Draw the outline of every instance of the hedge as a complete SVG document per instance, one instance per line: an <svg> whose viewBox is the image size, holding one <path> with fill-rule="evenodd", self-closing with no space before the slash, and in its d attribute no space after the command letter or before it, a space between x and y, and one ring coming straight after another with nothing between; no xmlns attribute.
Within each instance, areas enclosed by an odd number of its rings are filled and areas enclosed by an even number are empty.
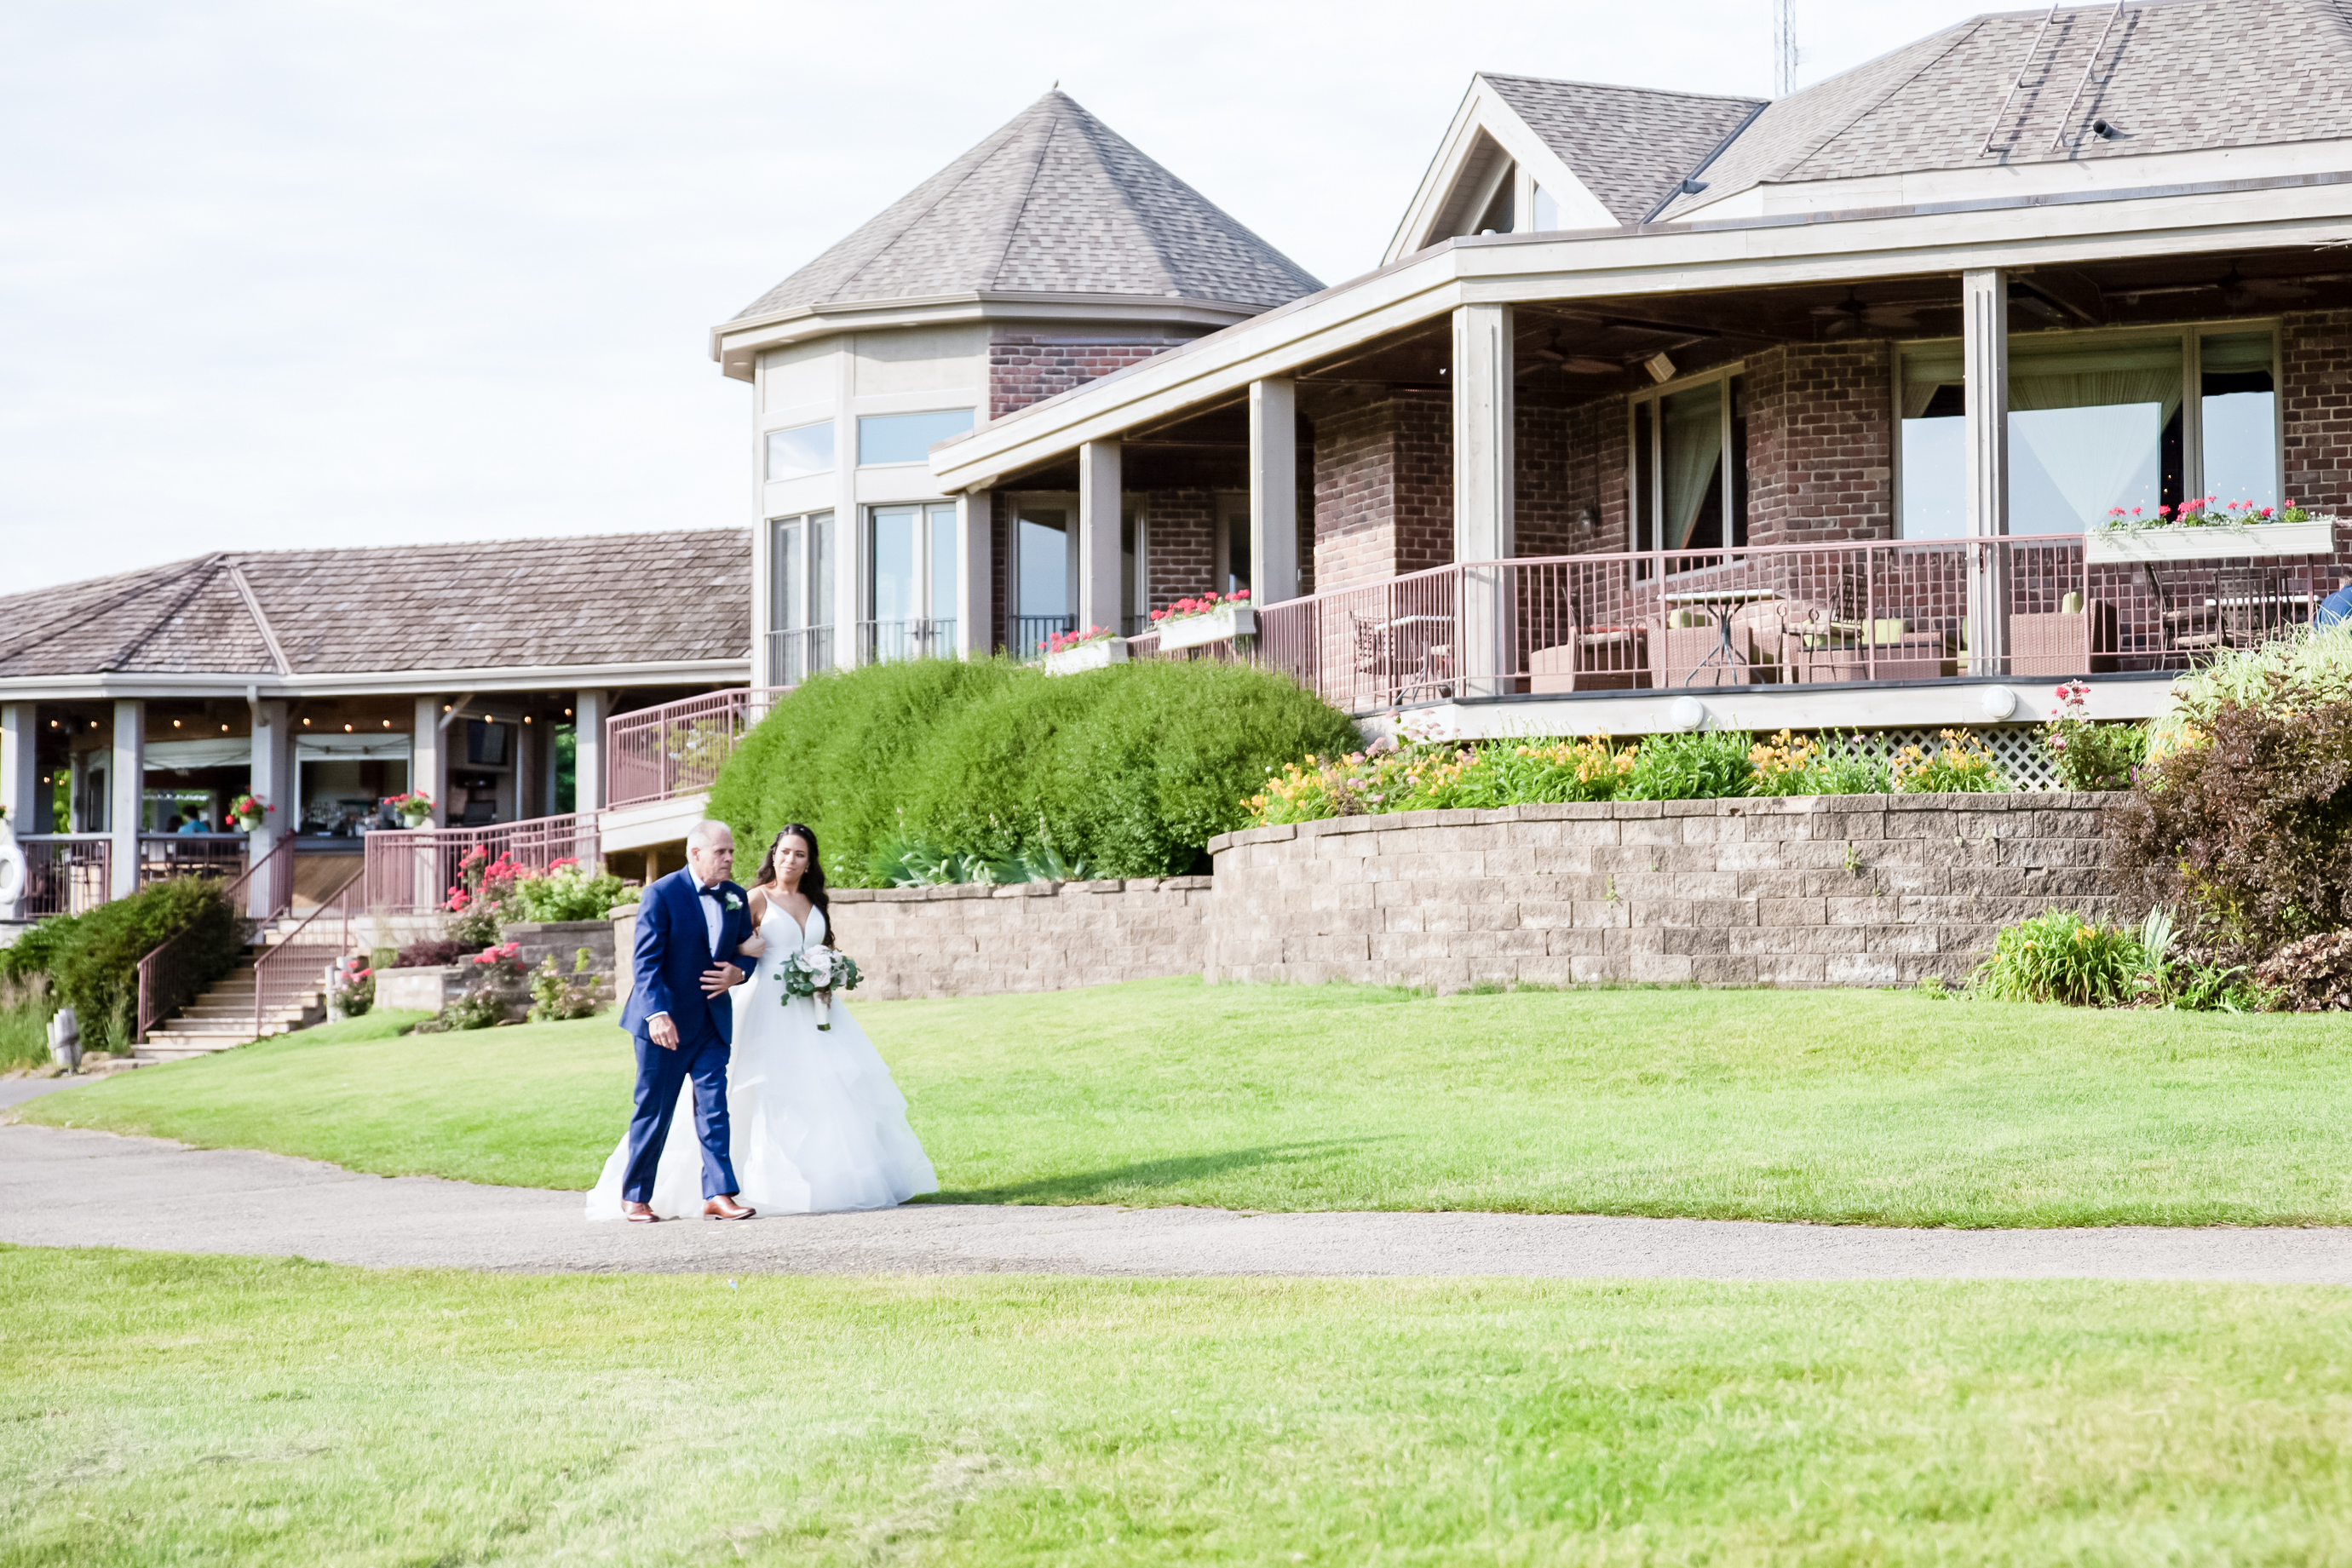
<svg viewBox="0 0 2352 1568"><path fill-rule="evenodd" d="M121 1031L137 1007L137 965L150 951L185 932L194 935L190 956L199 985L207 986L234 970L245 948L243 925L216 880L189 877L153 883L128 898L107 903L80 915L43 920L0 954L0 971L17 981L37 972L48 975L58 1004L76 1008L84 1039L94 1044L101 1037L117 1051L131 1049Z"/></svg>
<svg viewBox="0 0 2352 1568"><path fill-rule="evenodd" d="M740 842L739 874L748 879L774 832L790 821L806 821L819 835L827 879L838 885L874 885L887 878L877 867L906 844L992 862L1059 861L1097 877L1181 874L1204 866L1206 841L1245 823L1244 801L1282 759L1356 745L1352 721L1286 679L1240 664L1146 660L1062 678L1000 658L985 661L913 660L818 676L782 701L725 763L713 790L709 814L731 825Z"/></svg>

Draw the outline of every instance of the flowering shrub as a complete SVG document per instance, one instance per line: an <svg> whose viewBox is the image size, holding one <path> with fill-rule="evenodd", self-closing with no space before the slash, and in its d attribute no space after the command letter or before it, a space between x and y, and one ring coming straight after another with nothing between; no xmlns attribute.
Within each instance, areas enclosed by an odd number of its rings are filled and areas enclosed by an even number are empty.
<svg viewBox="0 0 2352 1568"><path fill-rule="evenodd" d="M1165 609L1150 612L1150 620L1156 626L1194 618L1211 613L1223 607L1246 603L1251 596L1248 589L1241 589L1226 596L1213 592L1198 597L1175 600Z"/></svg>
<svg viewBox="0 0 2352 1568"><path fill-rule="evenodd" d="M1891 786L1884 743L1869 743L1858 735L1841 740L1834 737L1795 737L1785 727L1769 741L1755 743L1748 753L1753 774L1748 792L1759 797L1886 793Z"/></svg>
<svg viewBox="0 0 2352 1568"><path fill-rule="evenodd" d="M1743 731L1718 730L1662 735L1650 737L1635 748L1633 763L1618 793L1620 798L1643 800L1672 800L1710 799L1747 795L1753 775L1752 736Z"/></svg>
<svg viewBox="0 0 2352 1568"><path fill-rule="evenodd" d="M1893 793L1925 793L2002 792L2009 787L1999 772L1990 751L1979 740L1963 731L1948 729L1940 732L1942 744L1931 754L1916 745L1900 747L1889 760L1888 768Z"/></svg>
<svg viewBox="0 0 2352 1568"><path fill-rule="evenodd" d="M586 872L576 858L567 857L551 862L541 875L524 874L508 881L501 904L502 916L509 921L555 922L600 920L605 918L614 905L629 901L629 891L621 878L609 873Z"/></svg>
<svg viewBox="0 0 2352 1568"><path fill-rule="evenodd" d="M2073 1006L2116 1006L2133 998L2136 980L2146 967L2143 947L2134 934L2119 926L2098 924L2071 911L2054 910L2003 928L1998 935L1993 954L1972 977L1972 990L1993 999L2061 1003Z"/></svg>
<svg viewBox="0 0 2352 1568"><path fill-rule="evenodd" d="M2259 506L2250 499L2221 504L2216 496L2185 499L2177 510L2168 505L2158 507L2151 516L2141 507L2111 508L2103 524L2107 530L2168 527L2256 526L2272 522L2300 523L2310 519L2311 514L2290 498L2284 508Z"/></svg>
<svg viewBox="0 0 2352 1568"><path fill-rule="evenodd" d="M559 1021L593 1016L604 1004L599 991L604 978L593 971L593 957L590 949L583 946L577 950L570 976L566 976L559 967L551 952L530 976L532 1002L527 1016L533 1022Z"/></svg>
<svg viewBox="0 0 2352 1568"><path fill-rule="evenodd" d="M346 1018L362 1017L373 1006L375 989L373 973L364 957L352 956L339 961L333 972L331 998L335 1008Z"/></svg>
<svg viewBox="0 0 2352 1568"><path fill-rule="evenodd" d="M1044 648L1048 654L1063 653L1095 643L1108 640L1112 633L1106 628L1095 624L1084 629L1049 634Z"/></svg>
<svg viewBox="0 0 2352 1568"><path fill-rule="evenodd" d="M2087 698L2091 689L2087 682L2074 681L2055 689L2058 702L2043 729L2043 741L2052 755L2062 783L2070 790L2109 791L2127 789L2148 754L2150 731L2141 726L2127 724L2096 725L2088 718Z"/></svg>

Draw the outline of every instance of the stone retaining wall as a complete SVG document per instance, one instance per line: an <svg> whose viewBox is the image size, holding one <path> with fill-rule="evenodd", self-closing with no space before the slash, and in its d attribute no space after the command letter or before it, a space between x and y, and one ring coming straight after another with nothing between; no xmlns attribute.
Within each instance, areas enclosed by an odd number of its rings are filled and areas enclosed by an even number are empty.
<svg viewBox="0 0 2352 1568"><path fill-rule="evenodd" d="M858 959L864 977L856 999L1042 991L1137 978L1202 973L1213 879L1188 877L872 890L835 889L831 894L842 948Z"/></svg>
<svg viewBox="0 0 2352 1568"><path fill-rule="evenodd" d="M2116 899L2102 866L2101 795L2038 793L1967 796L1872 796L1533 806L1350 818L1247 831L1211 841L1217 876L1205 970L1210 981L1393 981L1448 990L1473 983L1678 982L1727 985L1877 986L1964 976L2001 925L2058 904L2112 911Z"/></svg>

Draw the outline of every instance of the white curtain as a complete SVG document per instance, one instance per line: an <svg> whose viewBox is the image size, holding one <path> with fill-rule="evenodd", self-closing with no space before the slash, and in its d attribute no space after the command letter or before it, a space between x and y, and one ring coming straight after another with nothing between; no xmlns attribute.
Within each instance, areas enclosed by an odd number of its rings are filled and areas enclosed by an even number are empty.
<svg viewBox="0 0 2352 1568"><path fill-rule="evenodd" d="M1722 457L1721 385L1713 385L1662 399L1661 422L1664 434L1664 496L1668 549L1681 549L1688 543L1699 511Z"/></svg>

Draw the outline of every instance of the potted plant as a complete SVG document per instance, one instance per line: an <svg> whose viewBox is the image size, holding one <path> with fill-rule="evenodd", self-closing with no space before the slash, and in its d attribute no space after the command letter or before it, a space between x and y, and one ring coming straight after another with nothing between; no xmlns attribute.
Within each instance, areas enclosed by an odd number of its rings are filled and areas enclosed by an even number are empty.
<svg viewBox="0 0 2352 1568"><path fill-rule="evenodd" d="M1045 645L1045 669L1049 675L1062 675L1104 667L1128 659L1128 643L1101 626L1090 626L1081 631L1051 634Z"/></svg>
<svg viewBox="0 0 2352 1568"><path fill-rule="evenodd" d="M2259 506L2249 499L2224 504L2210 496L2186 500L2178 509L2160 505L2152 517L2140 508L2112 507L2102 527L2085 534L2085 559L2093 563L2322 554L2332 552L2335 518L2313 514L2290 499L2283 509Z"/></svg>
<svg viewBox="0 0 2352 1568"><path fill-rule="evenodd" d="M239 796L230 802L226 810L226 815L238 828L250 833L258 831L265 823L267 814L274 809L262 802L249 792Z"/></svg>
<svg viewBox="0 0 2352 1568"><path fill-rule="evenodd" d="M413 791L383 799L383 804L392 810L400 819L404 828L414 830L421 827L430 821L434 807L429 796L421 791Z"/></svg>
<svg viewBox="0 0 2352 1568"><path fill-rule="evenodd" d="M1255 635L1256 631L1254 608L1249 604L1249 591L1244 588L1226 596L1213 592L1201 597L1177 600L1164 610L1152 612L1152 620L1160 636L1160 649L1166 651Z"/></svg>

